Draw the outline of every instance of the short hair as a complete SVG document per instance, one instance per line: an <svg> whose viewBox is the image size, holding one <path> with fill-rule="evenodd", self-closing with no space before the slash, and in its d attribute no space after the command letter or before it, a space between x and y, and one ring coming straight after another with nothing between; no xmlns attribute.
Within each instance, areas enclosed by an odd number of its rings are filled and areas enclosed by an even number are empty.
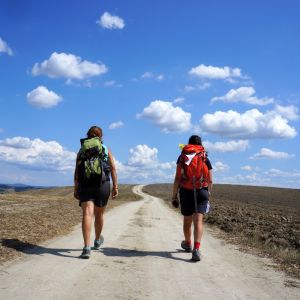
<svg viewBox="0 0 300 300"><path fill-rule="evenodd" d="M97 126L93 126L88 130L87 135L87 137L90 138L97 137L102 138L103 133L101 128Z"/></svg>
<svg viewBox="0 0 300 300"><path fill-rule="evenodd" d="M189 139L188 144L195 145L201 145L202 147L202 141L200 137L196 135L192 135Z"/></svg>

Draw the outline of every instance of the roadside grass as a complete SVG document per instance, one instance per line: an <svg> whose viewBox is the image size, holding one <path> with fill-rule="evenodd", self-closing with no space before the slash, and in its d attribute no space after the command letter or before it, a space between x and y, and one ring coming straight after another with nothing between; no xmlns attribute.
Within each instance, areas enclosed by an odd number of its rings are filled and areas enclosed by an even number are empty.
<svg viewBox="0 0 300 300"><path fill-rule="evenodd" d="M73 198L73 187L65 187L61 188L56 188L36 190L30 190L23 192L13 192L0 194L0 265L19 256L27 250L36 246L49 239L69 233L74 227L80 223L82 214L81 209L78 204L78 200ZM107 210L112 209L129 201L134 201L139 199L138 195L133 194L132 189L133 185L119 185L119 196L114 200L110 199L107 206Z"/></svg>
<svg viewBox="0 0 300 300"><path fill-rule="evenodd" d="M241 250L271 258L278 263L278 267L282 269L290 275L300 278L300 190L292 189L281 189L277 188L231 185L216 185L214 187L213 196L211 200L212 210L205 218L205 222L220 229L218 237L223 238L232 243L239 245ZM143 187L145 192L169 202L172 194L172 184L154 184Z"/></svg>

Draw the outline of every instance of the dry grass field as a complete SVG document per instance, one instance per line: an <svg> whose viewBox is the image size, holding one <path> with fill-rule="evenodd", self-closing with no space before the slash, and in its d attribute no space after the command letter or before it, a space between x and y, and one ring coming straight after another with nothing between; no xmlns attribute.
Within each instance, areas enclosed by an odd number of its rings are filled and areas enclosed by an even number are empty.
<svg viewBox="0 0 300 300"><path fill-rule="evenodd" d="M266 256L275 260L288 273L300 278L300 189L285 189L262 187L230 185L214 185L211 213L205 218L205 222L217 226L220 230L220 236L234 243L239 244L242 249ZM144 186L144 191L152 195L157 196L167 201L170 201L172 185L168 184L155 185Z"/></svg>
<svg viewBox="0 0 300 300"><path fill-rule="evenodd" d="M81 209L78 204L78 201L73 198L73 187L66 187L62 188L54 188L48 189L30 190L22 192L12 192L0 194L0 265L19 256L24 250L32 248L47 240L60 235L63 235L71 231L73 227L81 222ZM109 200L107 209L110 209L127 201L137 200L138 196L132 193L132 185L119 185L119 197L115 200Z"/></svg>

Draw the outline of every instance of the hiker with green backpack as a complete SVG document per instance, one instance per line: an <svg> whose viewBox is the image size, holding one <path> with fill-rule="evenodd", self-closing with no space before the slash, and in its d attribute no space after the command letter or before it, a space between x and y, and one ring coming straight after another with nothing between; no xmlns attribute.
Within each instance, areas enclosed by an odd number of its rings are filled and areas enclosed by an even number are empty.
<svg viewBox="0 0 300 300"><path fill-rule="evenodd" d="M200 250L201 240L203 233L203 216L209 212L210 205L209 202L212 190L212 167L202 143L201 138L196 135L192 135L189 140L188 144L182 147L182 152L177 161L177 166L173 189L172 202L173 206L177 208L180 204L183 217L183 227L184 239L181 243L181 247L187 252L192 252L192 261L201 261L201 254ZM194 245L192 249L192 223L194 226ZM178 191L180 200L178 200Z"/></svg>
<svg viewBox="0 0 300 300"><path fill-rule="evenodd" d="M110 194L110 176L113 184L112 191L112 199L116 198L118 194L117 175L113 156L110 150L102 143L102 128L93 125L87 132L87 138L81 139L81 147L77 155L75 172L74 177L74 197L79 200L79 205L81 206L83 214L82 221L82 230L84 243L84 247L80 258L89 258L91 254L91 233L93 217L95 218L94 223L95 233L94 250L99 250L104 241L103 237L101 234L104 221L103 217L105 208L107 204Z"/></svg>

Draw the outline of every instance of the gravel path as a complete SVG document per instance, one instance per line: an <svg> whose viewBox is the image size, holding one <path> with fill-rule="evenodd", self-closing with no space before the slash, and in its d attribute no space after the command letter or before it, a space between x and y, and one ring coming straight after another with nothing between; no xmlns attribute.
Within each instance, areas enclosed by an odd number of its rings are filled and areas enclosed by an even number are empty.
<svg viewBox="0 0 300 300"><path fill-rule="evenodd" d="M181 233L181 217L171 209L161 200L142 193L142 186L135 186L134 191L138 194L142 194L145 198L140 201L134 201L113 209L106 214L104 232L105 242L100 251L93 251L91 258L87 260L77 259L81 252L82 238L80 225L71 234L51 241L34 250L23 259L0 269L0 299L45 299L85 299L186 299L300 299L300 289L285 286L291 280L282 273L275 271L270 265L270 261L248 254L243 253L213 236L211 229L206 228L202 245L203 261L196 263L190 261L191 254L180 251ZM294 281L299 287L299 282Z"/></svg>

